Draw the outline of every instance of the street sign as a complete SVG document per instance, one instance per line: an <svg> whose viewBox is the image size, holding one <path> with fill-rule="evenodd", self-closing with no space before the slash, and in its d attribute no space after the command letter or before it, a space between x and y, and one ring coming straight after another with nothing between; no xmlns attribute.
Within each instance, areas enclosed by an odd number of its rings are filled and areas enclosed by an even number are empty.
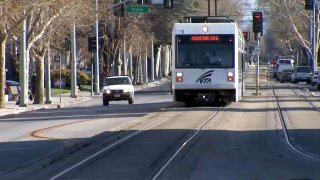
<svg viewBox="0 0 320 180"><path fill-rule="evenodd" d="M254 54L260 54L260 47L259 46L255 46L254 49Z"/></svg>
<svg viewBox="0 0 320 180"><path fill-rule="evenodd" d="M148 13L149 11L149 7L147 6L126 6L125 8L125 12L130 13Z"/></svg>

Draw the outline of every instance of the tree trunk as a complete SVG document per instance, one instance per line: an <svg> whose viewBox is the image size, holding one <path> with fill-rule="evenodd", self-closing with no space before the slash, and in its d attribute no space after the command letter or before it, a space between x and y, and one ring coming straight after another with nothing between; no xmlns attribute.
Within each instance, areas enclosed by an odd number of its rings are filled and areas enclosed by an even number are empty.
<svg viewBox="0 0 320 180"><path fill-rule="evenodd" d="M4 34L0 35L0 109L4 109L5 107L5 93L4 89L5 81L5 46L7 38L8 37Z"/></svg>
<svg viewBox="0 0 320 180"><path fill-rule="evenodd" d="M37 62L36 69L36 93L35 95L34 104L44 104L44 57L46 56L40 56Z"/></svg>

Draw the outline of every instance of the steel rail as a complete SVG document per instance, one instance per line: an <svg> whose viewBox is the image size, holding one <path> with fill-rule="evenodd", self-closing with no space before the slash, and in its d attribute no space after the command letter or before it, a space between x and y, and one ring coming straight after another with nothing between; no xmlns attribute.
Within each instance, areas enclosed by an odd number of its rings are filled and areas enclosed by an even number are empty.
<svg viewBox="0 0 320 180"><path fill-rule="evenodd" d="M139 130L126 136L111 144L107 146L93 154L87 157L75 164L58 173L50 178L50 180L54 180L61 177L66 174L78 167L84 164L98 156L107 151L119 145L120 145L128 140L133 138L143 133L147 130L160 124L170 119L180 113L181 112L175 112L166 117L159 120L142 128Z"/></svg>
<svg viewBox="0 0 320 180"><path fill-rule="evenodd" d="M177 151L173 153L171 157L165 162L163 166L159 168L159 170L154 173L154 175L149 179L153 180L157 180L165 170L179 154L188 144L191 141L208 125L211 121L219 119L219 117L223 114L219 113L222 111L220 110L219 110L206 121L200 125L198 129L187 139L183 142L181 146L177 149Z"/></svg>
<svg viewBox="0 0 320 180"><path fill-rule="evenodd" d="M304 101L306 101L318 111L320 112L320 108L315 105L313 105L315 104L311 102L307 97L303 95L299 95L292 87L290 87L291 89L297 96L302 97L306 100ZM304 89L304 90L308 92L311 92L307 89ZM300 89L303 89L303 88L300 87Z"/></svg>
<svg viewBox="0 0 320 180"><path fill-rule="evenodd" d="M284 133L287 144L295 151L300 154L304 156L312 159L318 161L320 161L320 158L317 157L310 154L306 152L305 152L294 145L291 142L288 132L284 117L283 116L283 115L280 104L278 96L276 95L274 87L272 85L273 94L276 99L277 107L279 113L279 117L281 122L283 133Z"/></svg>

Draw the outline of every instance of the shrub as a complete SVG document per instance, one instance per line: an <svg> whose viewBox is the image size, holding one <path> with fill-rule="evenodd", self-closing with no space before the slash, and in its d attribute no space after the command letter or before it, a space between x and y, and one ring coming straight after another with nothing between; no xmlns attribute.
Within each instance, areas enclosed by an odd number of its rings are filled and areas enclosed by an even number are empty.
<svg viewBox="0 0 320 180"><path fill-rule="evenodd" d="M78 70L77 71L77 84L79 87L79 88L84 85L88 85L91 81L91 78L86 74ZM65 69L61 70L61 78L65 79L65 83L66 87L71 87L71 74L72 74L70 69ZM52 70L51 73L51 79L52 85L54 84L54 80L60 78L60 71L58 70Z"/></svg>

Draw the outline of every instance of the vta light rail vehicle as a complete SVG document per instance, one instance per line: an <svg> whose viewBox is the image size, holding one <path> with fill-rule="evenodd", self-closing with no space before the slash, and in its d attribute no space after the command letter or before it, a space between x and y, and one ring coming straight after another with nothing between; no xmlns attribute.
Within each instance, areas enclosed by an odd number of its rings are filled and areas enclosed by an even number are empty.
<svg viewBox="0 0 320 180"><path fill-rule="evenodd" d="M226 103L232 101L239 101L244 93L244 82L243 78L244 74L245 52L245 41L242 32L237 23L225 17L187 17L188 23L175 23L172 34L172 54L173 52L172 85L173 99L177 102L185 102L186 106L190 106L194 102L211 102Z"/></svg>

